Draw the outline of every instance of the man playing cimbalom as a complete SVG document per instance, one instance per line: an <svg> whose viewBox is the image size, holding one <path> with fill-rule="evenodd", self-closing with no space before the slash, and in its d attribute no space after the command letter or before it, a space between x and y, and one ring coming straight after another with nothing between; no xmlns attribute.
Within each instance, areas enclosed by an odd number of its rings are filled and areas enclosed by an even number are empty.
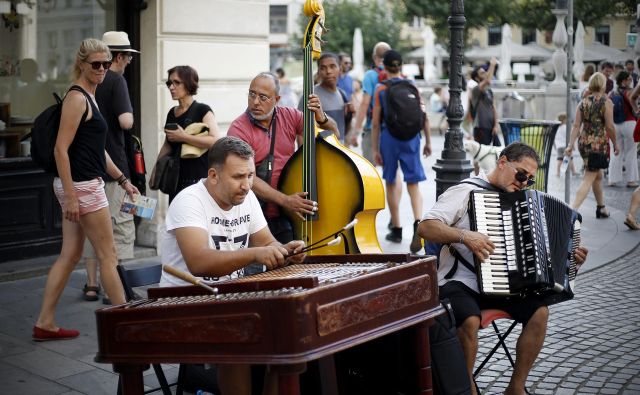
<svg viewBox="0 0 640 395"><path fill-rule="evenodd" d="M112 56L112 63L102 83L97 86L95 97L99 108L108 125L108 130L106 142L106 150L110 157L126 178L130 178L128 159L126 155L125 144L125 133L130 133L134 123L133 111L126 81L123 75L134 55L140 52L131 48L127 33L119 31L110 31L104 33L102 41L109 46ZM132 214L120 212L125 193L118 185L117 181L105 174L104 176L106 194L109 201L109 209L111 214L114 239L118 261L134 258L133 248L135 237L135 226ZM91 243L86 242L83 253L87 271L87 283L83 290L83 296L85 300L92 301L98 300L99 285L97 279L97 261ZM104 303L109 303L107 295Z"/></svg>
<svg viewBox="0 0 640 395"><path fill-rule="evenodd" d="M278 242L270 232L256 196L251 190L255 176L254 152L247 143L234 137L223 137L215 143L208 154L209 166L207 177L180 192L172 202L166 214L166 230L163 235L161 256L164 263L182 271L188 272L206 282L242 276L244 267L254 264L264 265L268 271L290 264L300 263L306 258L304 254L288 256L300 252L304 246L303 241L292 241L284 245ZM251 394L250 370L248 365L218 365L218 383L222 394ZM160 286L187 285L184 281L163 272ZM268 380L266 385L273 394L272 381Z"/></svg>
<svg viewBox="0 0 640 395"><path fill-rule="evenodd" d="M303 122L303 114L298 109L287 107L277 107L279 100L279 80L273 73L264 72L257 75L251 82L249 88L247 110L233 121L228 130L228 135L237 137L249 144L255 152L255 163L258 168L267 157L270 149L273 128L276 136L274 147L274 161L270 180L265 181L258 177L254 177L253 190L258 198L266 202L265 214L269 228L276 239L285 244L293 239L293 230L290 222L281 211L281 208L301 217L305 214L311 215L318 209L317 203L307 199L305 191L287 195L277 190L279 178L283 168L295 151L296 144L302 144ZM321 128L337 133L337 125L324 111L317 95L310 94L307 108L314 113L315 120Z"/></svg>
<svg viewBox="0 0 640 395"><path fill-rule="evenodd" d="M459 258L455 259L450 253L443 253L439 258L438 275L439 295L441 299L448 298L452 306L457 328L457 333L462 346L471 382L473 382L473 370L477 352L481 310L492 308L506 311L517 321L524 326L517 342L515 368L505 393L524 395L527 377L544 343L549 311L543 299L534 295L499 298L485 296L479 293L478 281L473 266L474 256L482 262L493 253L495 246L486 234L471 231L467 206L471 192L479 187L466 183L460 183L449 188L439 197L435 205L425 215L418 227L418 233L422 238L437 243L448 244L457 251ZM539 165L539 156L530 146L516 142L506 147L500 154L496 168L488 175L481 171L479 177L497 189L507 192L519 191L533 184L535 175ZM576 250L575 257L577 265L584 263L588 250L581 246ZM475 386L471 385L472 393L476 393ZM460 256L466 262L460 261Z"/></svg>

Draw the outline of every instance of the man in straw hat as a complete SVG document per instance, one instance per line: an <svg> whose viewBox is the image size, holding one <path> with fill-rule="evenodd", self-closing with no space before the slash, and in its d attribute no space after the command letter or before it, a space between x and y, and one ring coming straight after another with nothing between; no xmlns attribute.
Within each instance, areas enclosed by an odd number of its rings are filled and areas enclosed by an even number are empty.
<svg viewBox="0 0 640 395"><path fill-rule="evenodd" d="M125 148L125 133L130 133L134 123L133 111L128 91L128 85L123 75L126 68L132 60L133 54L140 52L131 48L127 33L119 31L110 31L104 33L102 41L109 46L112 55L111 64L106 73L104 80L97 88L95 97L99 108L108 125L108 130L106 144L106 150L113 161L123 173L126 178L130 177L129 165ZM120 207L124 197L123 190L117 186L124 180L115 180L104 174L105 188L111 213L115 244L118 260L129 259L133 258L133 246L135 239L135 225L131 214L120 212ZM97 263L91 243L85 242L84 256L87 270L87 283L83 290L83 296L85 300L90 301L98 300L99 287L97 279ZM107 295L103 302L109 303Z"/></svg>

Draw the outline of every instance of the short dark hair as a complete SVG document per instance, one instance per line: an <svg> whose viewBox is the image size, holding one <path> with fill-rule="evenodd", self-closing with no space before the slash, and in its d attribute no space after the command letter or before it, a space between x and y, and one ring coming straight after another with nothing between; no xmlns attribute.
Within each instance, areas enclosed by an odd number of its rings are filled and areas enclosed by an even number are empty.
<svg viewBox="0 0 640 395"><path fill-rule="evenodd" d="M631 76L631 74L625 70L620 70L616 76L616 82L618 86L619 87L620 87L623 81L624 81Z"/></svg>
<svg viewBox="0 0 640 395"><path fill-rule="evenodd" d="M602 61L601 68L599 69L604 70L606 68L613 68L613 64L612 63L608 61L604 61L603 63Z"/></svg>
<svg viewBox="0 0 640 395"><path fill-rule="evenodd" d="M240 157L244 159L252 159L254 156L254 152L250 145L244 141L236 137L230 136L226 136L217 140L216 142L209 151L208 158L209 168L221 169L225 162L228 156L232 154Z"/></svg>
<svg viewBox="0 0 640 395"><path fill-rule="evenodd" d="M182 81L189 95L196 95L199 87L198 85L199 79L198 74L196 70L190 66L186 65L182 65L180 66L176 66L168 70L167 74L169 78L171 74L176 73Z"/></svg>
<svg viewBox="0 0 640 395"><path fill-rule="evenodd" d="M531 158L535 160L538 166L540 166L540 160L539 156L535 150L530 146L526 144L519 142L513 142L503 149L500 154L499 157L505 156L508 161L519 161L526 157Z"/></svg>
<svg viewBox="0 0 640 395"><path fill-rule="evenodd" d="M631 59L629 59L625 61L625 66L629 64L632 64L630 65L634 66L634 61Z"/></svg>
<svg viewBox="0 0 640 395"><path fill-rule="evenodd" d="M339 57L337 54L330 52L323 52L319 58L318 57L317 64L319 68L320 64L324 59L331 58L335 59L337 65L339 66L341 62Z"/></svg>
<svg viewBox="0 0 640 395"><path fill-rule="evenodd" d="M253 79L260 78L270 78L274 82L275 88L275 95L278 96L279 94L280 86L280 82L278 76L271 72L261 72Z"/></svg>

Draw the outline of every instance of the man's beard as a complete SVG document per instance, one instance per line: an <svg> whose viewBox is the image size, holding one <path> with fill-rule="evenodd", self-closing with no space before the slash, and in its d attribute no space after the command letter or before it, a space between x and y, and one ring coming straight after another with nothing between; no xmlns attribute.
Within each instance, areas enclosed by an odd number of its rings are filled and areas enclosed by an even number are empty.
<svg viewBox="0 0 640 395"><path fill-rule="evenodd" d="M275 108L272 108L269 112L263 115L255 115L252 111L251 113L252 117L257 120L260 121L266 120L271 118L273 114Z"/></svg>

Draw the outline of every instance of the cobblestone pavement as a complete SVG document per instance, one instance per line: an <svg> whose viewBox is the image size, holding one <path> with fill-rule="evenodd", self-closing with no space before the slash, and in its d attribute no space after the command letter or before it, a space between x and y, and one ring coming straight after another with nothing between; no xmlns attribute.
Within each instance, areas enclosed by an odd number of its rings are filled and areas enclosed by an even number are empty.
<svg viewBox="0 0 640 395"><path fill-rule="evenodd" d="M527 387L531 393L540 394L640 394L640 295L637 288L640 283L640 247L610 264L576 277L576 297L572 300L552 306L545 344L530 374ZM491 363L481 372L477 380L480 389L484 394L502 393L507 386L511 373L511 365L500 349L494 356ZM496 344L495 336L481 341L479 361L483 359L492 344ZM510 350L515 350L515 341L521 332L519 324L507 341ZM502 320L499 326L504 330L510 321ZM481 332L481 336L487 335L493 331L489 327Z"/></svg>

